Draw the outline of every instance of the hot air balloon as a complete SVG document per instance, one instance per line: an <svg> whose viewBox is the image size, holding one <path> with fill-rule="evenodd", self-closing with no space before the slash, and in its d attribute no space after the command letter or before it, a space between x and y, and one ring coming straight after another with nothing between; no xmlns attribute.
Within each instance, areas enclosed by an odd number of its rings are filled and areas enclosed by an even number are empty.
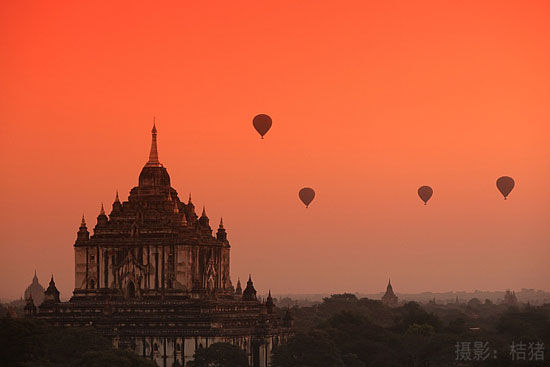
<svg viewBox="0 0 550 367"><path fill-rule="evenodd" d="M306 209L308 206L313 200L315 196L315 192L312 188L307 187L303 188L299 191L299 197L302 202L306 205Z"/></svg>
<svg viewBox="0 0 550 367"><path fill-rule="evenodd" d="M429 201L433 194L433 191L431 187L427 186L421 186L418 190L418 194L424 203L426 205L428 201Z"/></svg>
<svg viewBox="0 0 550 367"><path fill-rule="evenodd" d="M496 184L498 189L504 197L505 200L512 190L514 188L515 184L514 180L510 177L506 176L501 176L503 177L498 178L496 182Z"/></svg>
<svg viewBox="0 0 550 367"><path fill-rule="evenodd" d="M264 135L269 131L272 125L272 121L270 117L270 116L264 114L260 114L256 116L255 116L253 120L253 124L256 131L260 134L262 139L263 139Z"/></svg>

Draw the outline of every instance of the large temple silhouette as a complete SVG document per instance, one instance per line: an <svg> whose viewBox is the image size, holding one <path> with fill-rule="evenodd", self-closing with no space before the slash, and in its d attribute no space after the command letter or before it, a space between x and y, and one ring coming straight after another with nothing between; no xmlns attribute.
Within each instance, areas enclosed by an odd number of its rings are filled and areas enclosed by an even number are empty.
<svg viewBox="0 0 550 367"><path fill-rule="evenodd" d="M239 282L234 290L230 277L230 246L222 220L214 236L204 207L199 218L190 197L185 204L171 185L168 171L159 161L157 149L157 130L153 125L150 157L140 173L138 186L132 188L127 201L121 201L117 193L109 216L102 205L91 236L83 216L74 246L75 260L75 286L72 298L67 302L60 302L53 275L43 302L36 310L31 297L27 302L26 313L56 325L69 326L93 326L112 339L116 346L130 349L143 356L154 360L158 366L181 366L193 359L196 348L205 348L216 342L227 342L238 346L247 352L251 366L266 367L270 365L271 350L291 334L292 318L288 313L281 319L275 312L271 293L264 303L257 298L251 276L243 291Z"/></svg>

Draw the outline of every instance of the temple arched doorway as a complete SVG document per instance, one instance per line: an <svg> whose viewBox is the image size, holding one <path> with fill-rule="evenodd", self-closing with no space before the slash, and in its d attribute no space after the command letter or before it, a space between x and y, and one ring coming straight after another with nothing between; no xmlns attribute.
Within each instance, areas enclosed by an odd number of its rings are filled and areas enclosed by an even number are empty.
<svg viewBox="0 0 550 367"><path fill-rule="evenodd" d="M136 289L134 284L133 281L130 281L127 286L127 294L128 298L135 298L136 294Z"/></svg>

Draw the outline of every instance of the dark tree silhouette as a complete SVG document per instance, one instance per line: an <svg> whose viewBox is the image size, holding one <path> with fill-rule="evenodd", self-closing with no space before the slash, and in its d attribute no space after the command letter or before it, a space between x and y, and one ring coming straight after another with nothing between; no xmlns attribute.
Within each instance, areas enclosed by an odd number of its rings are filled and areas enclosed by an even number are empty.
<svg viewBox="0 0 550 367"><path fill-rule="evenodd" d="M238 347L227 343L215 343L206 348L201 348L196 350L194 356L194 360L187 363L187 367L248 367L248 359L245 352Z"/></svg>
<svg viewBox="0 0 550 367"><path fill-rule="evenodd" d="M1 318L0 323L0 360L2 366L65 367L155 367L154 363L128 351L114 349L110 340L97 333L93 328L67 328L53 327L41 321L25 319Z"/></svg>

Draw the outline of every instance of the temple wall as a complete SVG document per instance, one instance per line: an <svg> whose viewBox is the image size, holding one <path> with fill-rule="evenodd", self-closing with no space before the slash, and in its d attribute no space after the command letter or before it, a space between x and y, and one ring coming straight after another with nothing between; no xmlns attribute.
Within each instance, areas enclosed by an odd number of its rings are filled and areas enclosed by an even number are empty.
<svg viewBox="0 0 550 367"><path fill-rule="evenodd" d="M80 247L75 248L75 289L84 289L86 286L86 248Z"/></svg>
<svg viewBox="0 0 550 367"><path fill-rule="evenodd" d="M186 338L183 343L184 347L184 355L185 363L187 363L187 361L193 360L194 353L195 349L195 340L190 338Z"/></svg>
<svg viewBox="0 0 550 367"><path fill-rule="evenodd" d="M97 254L97 249L94 247L89 247L88 250L88 283L87 288L92 288L92 283L93 285L93 289L97 289L98 285L97 263L98 259Z"/></svg>
<svg viewBox="0 0 550 367"><path fill-rule="evenodd" d="M177 246L176 251L176 266L175 273L176 287L182 286L184 290L188 290L192 289L192 283L193 279L192 274L192 262L190 261L192 254L191 247L187 246Z"/></svg>
<svg viewBox="0 0 550 367"><path fill-rule="evenodd" d="M220 251L222 251L222 259L221 263L222 269L222 279L223 283L222 287L226 289L231 289L232 287L231 281L230 278L230 249L228 248L224 248Z"/></svg>
<svg viewBox="0 0 550 367"><path fill-rule="evenodd" d="M149 290L174 288L186 291L191 291L197 283L206 289L208 278L207 272L211 261L215 264L214 288L228 290L232 288L229 271L229 249L220 247L204 248L200 246L174 245L172 250L171 245L153 245L134 248L130 259L125 255L122 259L120 249L112 247L75 247L75 290L91 290L101 288L113 288L122 289L124 295L130 280L134 283L136 289Z"/></svg>

